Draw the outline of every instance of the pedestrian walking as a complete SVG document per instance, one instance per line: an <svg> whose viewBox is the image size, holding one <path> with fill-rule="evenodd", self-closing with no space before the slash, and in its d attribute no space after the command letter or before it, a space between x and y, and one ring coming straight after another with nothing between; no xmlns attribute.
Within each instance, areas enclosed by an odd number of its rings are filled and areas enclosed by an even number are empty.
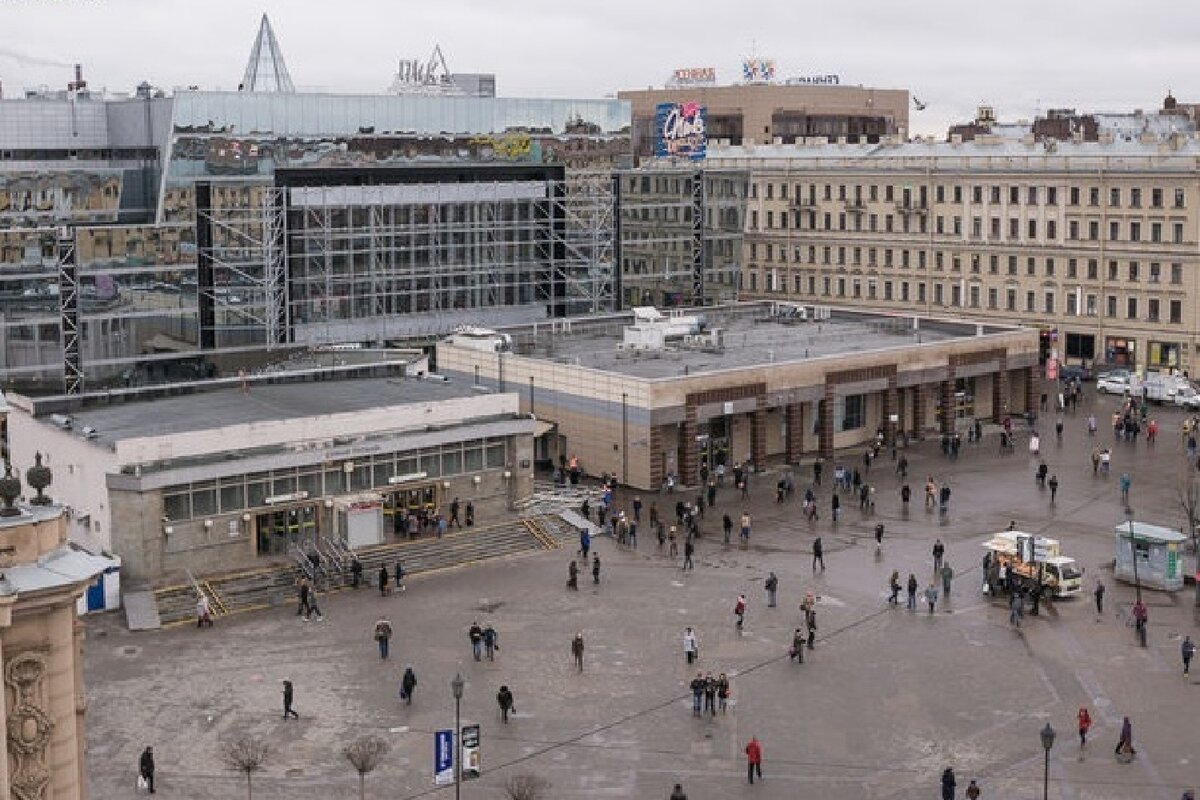
<svg viewBox="0 0 1200 800"><path fill-rule="evenodd" d="M942 800L955 800L956 790L956 779L953 770L947 767L942 774L941 779L941 788Z"/></svg>
<svg viewBox="0 0 1200 800"><path fill-rule="evenodd" d="M724 513L722 521L723 529L723 540L725 545L729 545L731 541L731 535L733 526L733 522L731 517L728 513Z"/></svg>
<svg viewBox="0 0 1200 800"><path fill-rule="evenodd" d="M1103 616L1103 604L1105 592L1106 591L1105 586L1102 582L1098 581L1094 593L1095 605L1097 614Z"/></svg>
<svg viewBox="0 0 1200 800"><path fill-rule="evenodd" d="M378 580L379 588L381 596L387 596L389 592L388 587L390 577L386 566L381 565L379 569Z"/></svg>
<svg viewBox="0 0 1200 800"><path fill-rule="evenodd" d="M572 654L577 670L581 673L583 672L584 654L585 645L582 632L577 632L572 640L571 647Z"/></svg>
<svg viewBox="0 0 1200 800"><path fill-rule="evenodd" d="M318 604L318 596L315 589L310 588L308 595L308 610L304 618L305 622L315 615L319 621L323 621L323 617Z"/></svg>
<svg viewBox="0 0 1200 800"><path fill-rule="evenodd" d="M908 611L915 611L916 600L916 596L919 584L913 573L909 574L906 585L907 599L907 604L906 606Z"/></svg>
<svg viewBox="0 0 1200 800"><path fill-rule="evenodd" d="M495 651L499 649L498 640L498 634L490 622L484 626L482 634L485 653L488 660L493 662Z"/></svg>
<svg viewBox="0 0 1200 800"><path fill-rule="evenodd" d="M1194 656L1197 648L1189 636L1186 636L1181 644L1181 653L1183 665L1183 674L1185 678L1189 675L1190 667L1190 663Z"/></svg>
<svg viewBox="0 0 1200 800"><path fill-rule="evenodd" d="M932 552L934 569L935 574L940 572L945 551L945 547L939 537L935 542L932 548Z"/></svg>
<svg viewBox="0 0 1200 800"><path fill-rule="evenodd" d="M736 627L739 633L743 630L744 620L746 609L746 599L744 594L739 594L735 603L734 613L736 618Z"/></svg>
<svg viewBox="0 0 1200 800"><path fill-rule="evenodd" d="M601 564L600 559L598 554L593 555L592 570L593 581L594 585L599 585L600 581Z"/></svg>
<svg viewBox="0 0 1200 800"><path fill-rule="evenodd" d="M473 657L475 661L480 661L482 654L483 629L477 619L469 626L468 633L469 640L472 648Z"/></svg>
<svg viewBox="0 0 1200 800"><path fill-rule="evenodd" d="M767 606L770 608L776 607L776 599L778 580L776 575L772 570L763 584L767 594Z"/></svg>
<svg viewBox="0 0 1200 800"><path fill-rule="evenodd" d="M298 616L304 615L306 619L310 609L310 598L311 586L307 577L301 576L297 582L298 606L296 614Z"/></svg>
<svg viewBox="0 0 1200 800"><path fill-rule="evenodd" d="M405 671L401 679L400 692L400 698L405 701L405 705L411 705L417 681L412 665L410 664L405 666Z"/></svg>
<svg viewBox="0 0 1200 800"><path fill-rule="evenodd" d="M1087 735L1092 723L1089 711L1086 707L1080 707L1077 713L1078 732L1080 741L1080 750L1084 749L1087 742Z"/></svg>
<svg viewBox="0 0 1200 800"><path fill-rule="evenodd" d="M825 572L825 565L823 557L823 549L822 540L819 536L815 538L812 547L812 570L815 572L819 563L821 571Z"/></svg>
<svg viewBox="0 0 1200 800"><path fill-rule="evenodd" d="M578 589L578 567L575 560L571 560L568 569L568 573L567 589L577 591Z"/></svg>
<svg viewBox="0 0 1200 800"><path fill-rule="evenodd" d="M513 694L507 685L501 685L497 695L497 700L501 713L503 723L507 723L508 719L509 713L515 711Z"/></svg>
<svg viewBox="0 0 1200 800"><path fill-rule="evenodd" d="M951 585L954 575L954 571L949 563L945 562L942 567L941 571L942 593L944 597L948 600L951 592Z"/></svg>
<svg viewBox="0 0 1200 800"><path fill-rule="evenodd" d="M717 682L710 671L705 678L704 685L704 711L711 716L716 716L716 704Z"/></svg>
<svg viewBox="0 0 1200 800"><path fill-rule="evenodd" d="M140 785L147 789L148 793L152 794L156 792L154 783L155 771L155 762L152 747L148 746L143 750L139 759L139 771Z"/></svg>
<svg viewBox="0 0 1200 800"><path fill-rule="evenodd" d="M283 713L283 719L291 718L298 719L298 713L293 709L294 697L294 686L291 680L286 678L281 681L282 685Z"/></svg>
<svg viewBox="0 0 1200 800"><path fill-rule="evenodd" d="M934 613L938 595L937 589L934 583L930 582L924 592L924 599L928 606L930 616Z"/></svg>
<svg viewBox="0 0 1200 800"><path fill-rule="evenodd" d="M699 646L698 639L692 627L687 627L683 637L683 646L686 663L690 665L696 661L698 657L698 650Z"/></svg>
<svg viewBox="0 0 1200 800"><path fill-rule="evenodd" d="M641 513L643 505L640 495L634 497L632 505L635 522L641 522Z"/></svg>
<svg viewBox="0 0 1200 800"><path fill-rule="evenodd" d="M747 758L748 776L748 782L753 785L756 775L761 781L762 777L761 762L762 764L762 750L761 745L756 737L752 737L745 749Z"/></svg>
<svg viewBox="0 0 1200 800"><path fill-rule="evenodd" d="M815 614L815 608L813 604L809 604L805 612L806 646L808 650L814 650L815 637L817 626Z"/></svg>
<svg viewBox="0 0 1200 800"><path fill-rule="evenodd" d="M743 511L740 520L740 530L739 535L742 546L748 545L748 543L751 531L751 517L747 511Z"/></svg>
<svg viewBox="0 0 1200 800"><path fill-rule="evenodd" d="M1128 504L1129 493L1131 486L1131 475L1127 472L1123 472L1120 477L1119 482L1122 502Z"/></svg>
<svg viewBox="0 0 1200 800"><path fill-rule="evenodd" d="M580 539L579 556L586 561L589 555L590 550L591 538L590 532L586 527L580 530Z"/></svg>
<svg viewBox="0 0 1200 800"><path fill-rule="evenodd" d="M702 712L702 703L706 682L703 673L697 673L696 677L690 682L689 687L692 693L693 707L693 715L697 717L701 716Z"/></svg>
<svg viewBox="0 0 1200 800"><path fill-rule="evenodd" d="M976 781L973 778L965 791L965 796L967 800L977 800L981 794L981 790Z"/></svg>
<svg viewBox="0 0 1200 800"><path fill-rule="evenodd" d="M460 530L463 527L459 519L460 505L460 501L458 497L455 497L450 505L450 510L449 527L457 526Z"/></svg>
<svg viewBox="0 0 1200 800"><path fill-rule="evenodd" d="M725 714L727 710L728 701L731 691L730 683L729 679L725 673L719 673L716 684L718 701L721 714Z"/></svg>
<svg viewBox="0 0 1200 800"><path fill-rule="evenodd" d="M1137 751L1133 748L1132 741L1132 729L1130 717L1124 716L1119 739L1114 751L1115 754L1132 756Z"/></svg>
<svg viewBox="0 0 1200 800"><path fill-rule="evenodd" d="M390 640L393 634L392 626L389 620L385 619L380 619L375 623L373 631L373 637L377 643L381 659L387 659L389 654Z"/></svg>
<svg viewBox="0 0 1200 800"><path fill-rule="evenodd" d="M1024 612L1024 597L1022 592L1018 590L1013 592L1010 596L1010 626L1020 628L1020 622ZM1006 585L1011 586L1011 580L1006 580Z"/></svg>
<svg viewBox="0 0 1200 800"><path fill-rule="evenodd" d="M679 782L674 785L674 789L668 800L688 800L687 796Z"/></svg>
<svg viewBox="0 0 1200 800"><path fill-rule="evenodd" d="M789 654L789 660L795 660L799 663L804 663L805 634L801 628L796 628L794 631L792 645Z"/></svg>
<svg viewBox="0 0 1200 800"><path fill-rule="evenodd" d="M213 621L211 613L210 602L206 594L201 593L198 597L196 611L198 628L209 627L213 627Z"/></svg>
<svg viewBox="0 0 1200 800"><path fill-rule="evenodd" d="M1053 505L1056 499L1056 495L1059 484L1056 474L1050 476L1048 483L1050 491L1050 500Z"/></svg>
<svg viewBox="0 0 1200 800"><path fill-rule="evenodd" d="M874 531L876 546L876 555L879 555L881 552L883 536L885 528L884 524L880 523L875 526Z"/></svg>
<svg viewBox="0 0 1200 800"><path fill-rule="evenodd" d="M694 544L691 536L689 535L684 544L684 557L682 569L685 571L690 569L694 570L693 556L694 552Z"/></svg>
<svg viewBox="0 0 1200 800"><path fill-rule="evenodd" d="M351 586L356 589L361 585L363 573L363 566L356 554L353 558L350 566L351 578Z"/></svg>
<svg viewBox="0 0 1200 800"><path fill-rule="evenodd" d="M898 597L901 587L898 571L894 570L889 579L889 596L888 603L894 606L898 604Z"/></svg>
<svg viewBox="0 0 1200 800"><path fill-rule="evenodd" d="M831 520L836 524L840 517L841 500L838 494L834 493L831 498Z"/></svg>

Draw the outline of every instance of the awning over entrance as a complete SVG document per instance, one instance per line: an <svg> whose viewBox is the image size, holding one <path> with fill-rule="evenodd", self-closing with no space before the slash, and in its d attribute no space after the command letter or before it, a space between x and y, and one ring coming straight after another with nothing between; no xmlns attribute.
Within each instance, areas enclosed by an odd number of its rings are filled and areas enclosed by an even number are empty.
<svg viewBox="0 0 1200 800"><path fill-rule="evenodd" d="M534 437L538 438L543 436L552 430L556 427L555 423L546 422L539 420L536 424L534 433Z"/></svg>

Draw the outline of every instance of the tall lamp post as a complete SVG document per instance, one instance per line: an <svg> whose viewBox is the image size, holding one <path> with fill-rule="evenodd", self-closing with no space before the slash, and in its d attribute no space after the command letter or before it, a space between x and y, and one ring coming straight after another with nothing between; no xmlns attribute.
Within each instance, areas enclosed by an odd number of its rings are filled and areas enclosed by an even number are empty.
<svg viewBox="0 0 1200 800"><path fill-rule="evenodd" d="M1040 733L1041 742L1044 749L1045 758L1043 796L1043 800L1048 800L1048 789L1050 754L1055 739L1056 733L1048 722Z"/></svg>
<svg viewBox="0 0 1200 800"><path fill-rule="evenodd" d="M1132 508L1127 507L1126 511L1128 519L1131 553L1133 565L1133 572L1135 583L1136 601L1141 603L1141 592L1139 575L1138 570L1138 555L1134 530L1134 521Z"/></svg>
<svg viewBox="0 0 1200 800"><path fill-rule="evenodd" d="M455 701L455 727L453 735L453 740L455 749L454 758L454 775L455 799L459 800L462 775L462 756L460 712L465 683L460 673L456 673L451 682L452 693Z"/></svg>

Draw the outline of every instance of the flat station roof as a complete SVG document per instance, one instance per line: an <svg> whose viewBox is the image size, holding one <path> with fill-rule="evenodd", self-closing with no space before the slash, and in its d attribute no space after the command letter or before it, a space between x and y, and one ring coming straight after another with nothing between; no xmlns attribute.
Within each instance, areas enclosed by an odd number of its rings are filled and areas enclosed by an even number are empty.
<svg viewBox="0 0 1200 800"><path fill-rule="evenodd" d="M632 324L632 317L612 318L603 324L576 326L568 334L540 327L535 338L516 333L517 351L523 355L582 366L639 378L659 379L843 355L930 344L1016 330L1014 327L920 317L891 315L830 308L830 318L819 321L801 321L772 317L770 303L761 303L694 310L705 318L707 330L720 329L722 346L701 348L670 341L665 349L654 351L618 350L626 326Z"/></svg>
<svg viewBox="0 0 1200 800"><path fill-rule="evenodd" d="M366 410L387 406L443 401L477 394L467 384L408 377L380 377L254 385L244 392L237 387L88 408L70 414L76 433L86 426L96 429L95 443L106 446L120 440L155 435L166 435L259 422L274 421ZM41 417L48 424L52 424L48 417Z"/></svg>

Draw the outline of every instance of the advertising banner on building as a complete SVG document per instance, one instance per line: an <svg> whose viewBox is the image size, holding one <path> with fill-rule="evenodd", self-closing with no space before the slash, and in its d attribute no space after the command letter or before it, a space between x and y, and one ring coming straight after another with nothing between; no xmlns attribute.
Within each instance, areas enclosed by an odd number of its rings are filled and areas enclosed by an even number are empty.
<svg viewBox="0 0 1200 800"><path fill-rule="evenodd" d="M453 742L454 734L453 730L437 730L435 734L434 763L434 784L439 785L454 784L454 746Z"/></svg>
<svg viewBox="0 0 1200 800"><path fill-rule="evenodd" d="M462 761L462 779L478 778L481 774L480 730L480 726L476 724L462 727L461 732L462 751L461 755Z"/></svg>
<svg viewBox="0 0 1200 800"><path fill-rule="evenodd" d="M707 139L706 108L696 103L663 103L656 106L655 127L655 155L659 158L684 158L694 160L704 159L706 155Z"/></svg>
<svg viewBox="0 0 1200 800"><path fill-rule="evenodd" d="M776 79L776 64L774 59L758 58L747 58L742 62L743 80L748 83L770 83Z"/></svg>
<svg viewBox="0 0 1200 800"><path fill-rule="evenodd" d="M712 67L695 67L691 68L674 69L669 85L680 86L711 86L716 84L716 69Z"/></svg>

